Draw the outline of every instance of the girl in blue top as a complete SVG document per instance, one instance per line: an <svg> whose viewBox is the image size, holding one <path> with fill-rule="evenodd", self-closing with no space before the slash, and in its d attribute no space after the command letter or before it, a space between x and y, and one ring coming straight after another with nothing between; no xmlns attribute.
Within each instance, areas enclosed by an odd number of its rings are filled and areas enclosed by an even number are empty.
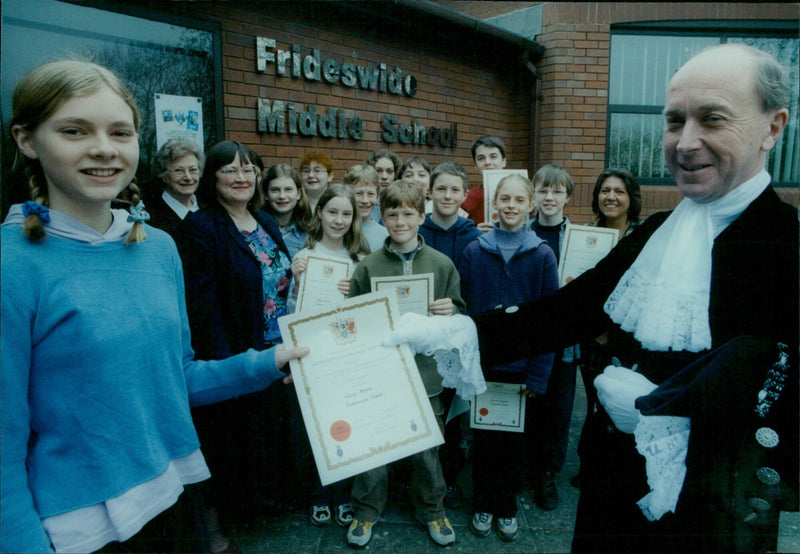
<svg viewBox="0 0 800 554"><path fill-rule="evenodd" d="M197 550L197 544L165 542L164 529L151 520L175 504L185 486L209 478L188 406L207 404L263 388L284 375L277 369L307 350L252 350L219 362L194 361L187 318L181 263L171 237L143 223L148 217L132 183L139 158L139 112L131 95L117 77L103 66L66 60L42 65L25 75L14 92L11 130L30 184L31 201L12 207L2 229L2 376L0 422L3 430L0 477L1 550L5 552L94 551L113 541L128 541L121 547L132 551ZM133 205L131 212L111 209L111 203L125 188ZM151 535L153 542L138 540Z"/></svg>
<svg viewBox="0 0 800 554"><path fill-rule="evenodd" d="M469 315L500 307L509 307L553 294L558 288L557 261L551 248L524 224L533 207L534 188L528 178L510 174L498 183L493 201L499 216L498 226L479 237L465 248L459 269L463 297L467 303ZM469 527L478 538L491 534L493 519L501 540L515 540L518 534L516 494L520 486L519 478L523 467L523 433L473 429L473 515ZM529 400L545 393L554 355L549 353L499 366L483 368L486 381L523 384L521 393Z"/></svg>

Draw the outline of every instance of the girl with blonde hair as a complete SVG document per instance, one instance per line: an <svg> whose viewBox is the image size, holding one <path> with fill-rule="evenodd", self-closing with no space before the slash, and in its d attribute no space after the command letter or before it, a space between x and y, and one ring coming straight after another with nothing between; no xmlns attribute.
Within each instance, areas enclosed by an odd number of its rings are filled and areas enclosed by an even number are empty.
<svg viewBox="0 0 800 554"><path fill-rule="evenodd" d="M0 409L3 443L0 453L0 552L90 552L118 540L126 551L197 551L203 547L188 511L184 487L209 478L188 406L212 403L265 387L285 375L277 369L306 350L253 350L217 363L194 360L187 317L181 264L174 244L167 234L144 224L148 217L132 183L139 159L139 113L130 92L110 70L88 62L62 61L39 66L23 77L14 92L11 130L30 184L31 201L12 207L0 231L3 243L0 363L3 367ZM111 202L124 188L130 190L131 212L111 209Z"/></svg>

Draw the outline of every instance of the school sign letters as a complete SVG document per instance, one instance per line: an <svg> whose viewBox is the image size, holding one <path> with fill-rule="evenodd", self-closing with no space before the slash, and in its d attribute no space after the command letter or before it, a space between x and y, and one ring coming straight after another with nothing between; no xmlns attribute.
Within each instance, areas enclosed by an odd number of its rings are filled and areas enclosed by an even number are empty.
<svg viewBox="0 0 800 554"><path fill-rule="evenodd" d="M343 62L331 58L323 60L319 49L312 49L310 54L303 56L299 45L291 45L289 50L278 49L274 38L256 37L256 63L258 72L267 73L272 67L278 76L337 85L399 96L413 97L417 90L417 79L398 66L390 69L383 62L374 67ZM258 98L258 131L262 133L299 135L358 140L363 137L364 121L354 113L348 117L345 109L331 107L319 109L317 105L311 104L304 108L302 104L281 100ZM387 114L381 119L382 137L384 142L447 147L456 147L457 125L452 124L445 128L425 127L416 118L410 123L400 123L395 115Z"/></svg>

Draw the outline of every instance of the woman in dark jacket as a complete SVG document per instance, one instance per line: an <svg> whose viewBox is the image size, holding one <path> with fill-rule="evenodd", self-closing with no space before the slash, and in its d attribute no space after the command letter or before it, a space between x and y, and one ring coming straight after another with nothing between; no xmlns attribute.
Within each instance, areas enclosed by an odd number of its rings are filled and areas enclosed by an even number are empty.
<svg viewBox="0 0 800 554"><path fill-rule="evenodd" d="M192 335L192 345L197 356L204 359L221 359L251 348L264 349L281 341L276 319L285 313L291 261L277 225L271 217L258 209L260 201L256 186L258 167L253 153L238 142L224 141L209 149L197 193L202 209L188 215L177 231L176 240L184 267L188 312ZM220 530L217 511L225 501L230 506L246 506L258 495L254 485L267 485L266 476L260 472L272 462L271 457L279 449L281 406L286 402L286 391L270 390L245 396L211 407L193 410L193 415L213 476L206 494L208 524L212 531L212 550L223 551L229 543Z"/></svg>

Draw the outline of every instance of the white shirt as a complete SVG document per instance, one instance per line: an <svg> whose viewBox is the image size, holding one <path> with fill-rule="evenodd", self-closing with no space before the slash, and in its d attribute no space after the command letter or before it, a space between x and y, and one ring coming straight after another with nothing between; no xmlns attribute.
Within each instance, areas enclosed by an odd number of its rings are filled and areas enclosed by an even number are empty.
<svg viewBox="0 0 800 554"><path fill-rule="evenodd" d="M196 212L199 208L195 195L192 195L192 207L188 208L181 203L179 201L165 191L162 194L162 198L169 207L183 220L189 212Z"/></svg>

